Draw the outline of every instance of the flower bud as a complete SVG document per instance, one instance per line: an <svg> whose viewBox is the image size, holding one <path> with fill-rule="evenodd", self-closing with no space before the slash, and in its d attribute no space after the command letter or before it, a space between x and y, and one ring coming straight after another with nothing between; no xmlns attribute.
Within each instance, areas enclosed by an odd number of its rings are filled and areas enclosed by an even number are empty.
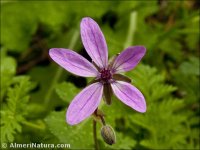
<svg viewBox="0 0 200 150"><path fill-rule="evenodd" d="M115 133L112 127L107 125L106 125L102 127L101 130L101 134L103 139L107 144L111 145L115 143L116 142L116 138Z"/></svg>

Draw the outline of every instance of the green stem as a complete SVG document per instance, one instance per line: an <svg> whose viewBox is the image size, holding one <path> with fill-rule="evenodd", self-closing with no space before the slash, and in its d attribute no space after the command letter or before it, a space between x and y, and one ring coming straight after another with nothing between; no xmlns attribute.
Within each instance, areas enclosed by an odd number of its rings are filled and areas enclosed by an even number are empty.
<svg viewBox="0 0 200 150"><path fill-rule="evenodd" d="M96 126L96 122L97 121L93 120L93 130L94 142L95 148L94 146L95 150L98 150L98 144L97 139Z"/></svg>
<svg viewBox="0 0 200 150"><path fill-rule="evenodd" d="M130 19L128 32L126 40L124 44L124 48L126 48L131 45L132 45L133 37L136 30L137 17L137 13L138 12L134 11L130 14Z"/></svg>
<svg viewBox="0 0 200 150"><path fill-rule="evenodd" d="M60 77L62 74L64 69L63 69L60 67L58 67L57 72L56 70L55 76L52 81L51 83L51 87L50 85L49 89L46 94L44 100L45 105L46 105L48 104L50 99L55 86L60 78ZM71 49L73 49L74 48L77 41L79 37L78 29L77 31L76 29L71 40L68 48Z"/></svg>
<svg viewBox="0 0 200 150"><path fill-rule="evenodd" d="M23 124L30 127L42 130L46 129L45 128L45 126L42 126L38 124L35 124L31 122L29 122L25 120L26 121L22 121L22 125Z"/></svg>

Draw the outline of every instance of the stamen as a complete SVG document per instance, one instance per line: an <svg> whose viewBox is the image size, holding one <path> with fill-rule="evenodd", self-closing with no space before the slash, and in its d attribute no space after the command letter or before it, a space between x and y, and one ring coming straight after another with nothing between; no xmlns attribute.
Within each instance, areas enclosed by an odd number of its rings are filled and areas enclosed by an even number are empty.
<svg viewBox="0 0 200 150"><path fill-rule="evenodd" d="M101 74L100 78L103 83L109 83L109 81L112 77L112 75L109 69L104 69L106 68L102 69L100 72Z"/></svg>

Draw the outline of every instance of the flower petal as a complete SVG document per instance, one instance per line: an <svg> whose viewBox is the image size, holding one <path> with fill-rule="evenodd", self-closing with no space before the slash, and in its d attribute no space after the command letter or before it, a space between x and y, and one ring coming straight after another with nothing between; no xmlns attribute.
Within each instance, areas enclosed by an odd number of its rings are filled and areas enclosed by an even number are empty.
<svg viewBox="0 0 200 150"><path fill-rule="evenodd" d="M117 97L119 99L124 103L134 109L139 112L146 112L146 104L145 99L143 95L137 88L130 84L126 82L120 81L115 81L117 82L113 82L111 85L114 93Z"/></svg>
<svg viewBox="0 0 200 150"><path fill-rule="evenodd" d="M132 46L134 47L129 47L126 49L121 53L120 54L115 60L114 64L113 64L112 68L116 74L117 73L129 71L135 67L140 61L144 55L146 51L145 47L141 46Z"/></svg>
<svg viewBox="0 0 200 150"><path fill-rule="evenodd" d="M101 68L105 67L107 66L108 58L108 54L107 45L103 34L100 28L96 22L92 19L88 17L86 17L82 19L80 27L81 27L81 36L83 44L87 52L94 62Z"/></svg>
<svg viewBox="0 0 200 150"><path fill-rule="evenodd" d="M68 49L58 48L52 48L54 49L50 49L49 54L50 56L55 62L68 71L76 75L82 76L85 77L93 77L97 76L98 72L96 68L86 59L77 53L73 51Z"/></svg>
<svg viewBox="0 0 200 150"><path fill-rule="evenodd" d="M66 116L66 120L70 125L74 125L79 123L83 120L91 115L95 110L98 106L102 97L103 91L103 85L100 83L95 83L90 85L81 91L73 100L69 106Z"/></svg>

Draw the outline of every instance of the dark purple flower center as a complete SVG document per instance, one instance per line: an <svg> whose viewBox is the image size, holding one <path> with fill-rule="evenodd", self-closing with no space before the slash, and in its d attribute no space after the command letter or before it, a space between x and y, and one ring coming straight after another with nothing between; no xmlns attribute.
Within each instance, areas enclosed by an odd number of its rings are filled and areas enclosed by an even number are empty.
<svg viewBox="0 0 200 150"><path fill-rule="evenodd" d="M104 82L108 83L108 82L112 77L111 73L109 69L103 69L100 71L101 75L101 80Z"/></svg>

